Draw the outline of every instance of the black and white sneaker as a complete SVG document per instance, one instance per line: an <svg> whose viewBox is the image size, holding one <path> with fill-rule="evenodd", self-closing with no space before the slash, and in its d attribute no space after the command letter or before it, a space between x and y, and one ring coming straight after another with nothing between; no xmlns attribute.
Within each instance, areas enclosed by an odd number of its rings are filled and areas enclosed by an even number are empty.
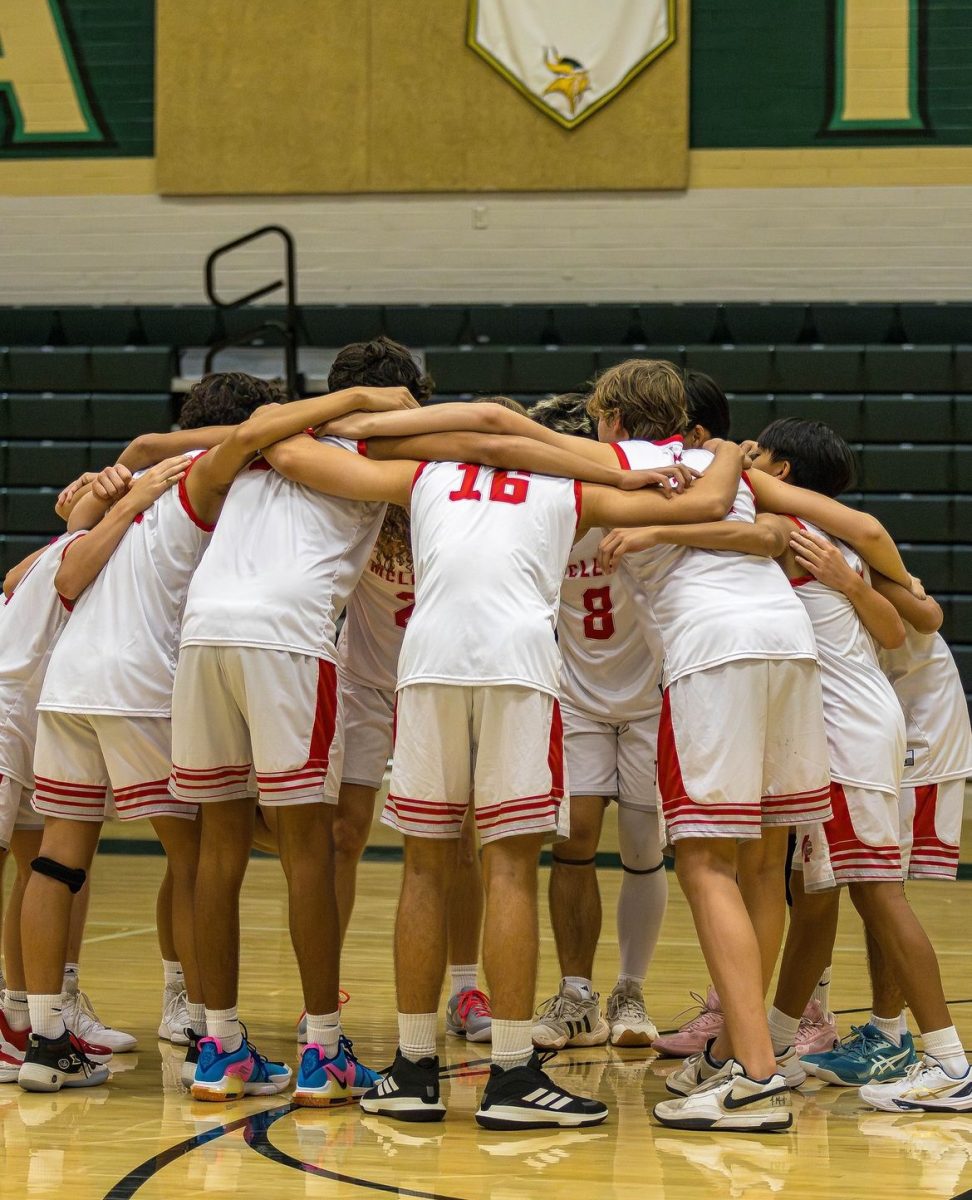
<svg viewBox="0 0 972 1200"><path fill-rule="evenodd" d="M531 1129L547 1127L582 1127L598 1125L608 1117L608 1108L600 1101L576 1095L555 1084L542 1069L553 1053L541 1055L535 1052L527 1065L504 1070L493 1064L476 1118L479 1125L488 1129Z"/></svg>
<svg viewBox="0 0 972 1200"><path fill-rule="evenodd" d="M440 1098L438 1057L426 1057L416 1062L405 1058L399 1049L391 1069L372 1087L360 1097L360 1107L365 1112L411 1122L434 1122L444 1119L446 1109Z"/></svg>
<svg viewBox="0 0 972 1200"><path fill-rule="evenodd" d="M91 1087L106 1083L111 1076L107 1066L94 1064L73 1040L69 1032L65 1031L61 1037L52 1040L32 1032L28 1038L24 1061L20 1068L18 1082L22 1089L33 1092L57 1092L62 1088Z"/></svg>
<svg viewBox="0 0 972 1200"><path fill-rule="evenodd" d="M183 1032L188 1039L188 1044L185 1059L181 1066L180 1077L184 1088L191 1089L195 1077L196 1065L199 1058L199 1043L201 1035L196 1034L190 1027L186 1027Z"/></svg>

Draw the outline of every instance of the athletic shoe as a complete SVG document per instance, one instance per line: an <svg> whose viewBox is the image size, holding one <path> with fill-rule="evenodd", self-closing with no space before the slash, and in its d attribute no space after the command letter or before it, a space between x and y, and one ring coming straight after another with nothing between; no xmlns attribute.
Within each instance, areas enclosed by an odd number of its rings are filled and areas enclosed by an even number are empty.
<svg viewBox="0 0 972 1200"><path fill-rule="evenodd" d="M106 1066L93 1063L79 1048L76 1042L66 1030L60 1038L51 1039L32 1033L28 1037L25 1057L19 1071L18 1082L23 1090L33 1092L56 1092L62 1088L93 1087L107 1082L111 1074Z"/></svg>
<svg viewBox="0 0 972 1200"><path fill-rule="evenodd" d="M715 1039L712 1039L701 1054L691 1056L684 1061L681 1067L672 1072L665 1080L666 1089L676 1095L687 1096L724 1069L725 1064L716 1062L711 1055L711 1047ZM792 1046L776 1057L777 1074L783 1077L787 1087L792 1090L800 1087L807 1080L807 1074Z"/></svg>
<svg viewBox="0 0 972 1200"><path fill-rule="evenodd" d="M186 1032L190 1024L188 1008L187 992L185 990L177 991L166 989L163 996L163 1014L158 1030L158 1038L182 1046L189 1046L189 1041Z"/></svg>
<svg viewBox="0 0 972 1200"><path fill-rule="evenodd" d="M137 1039L130 1034L105 1026L95 1012L86 993L68 990L62 994L62 1015L66 1027L83 1041L93 1045L109 1047L114 1053L125 1053L136 1049Z"/></svg>
<svg viewBox="0 0 972 1200"><path fill-rule="evenodd" d="M349 1062L354 1068L354 1079L351 1085L351 1098L358 1101L361 1096L379 1083L384 1073L368 1067L359 1061L355 1055L352 1041L342 1034L339 1044Z"/></svg>
<svg viewBox="0 0 972 1200"><path fill-rule="evenodd" d="M885 1082L872 1082L858 1089L862 1101L874 1108L889 1112L923 1111L950 1112L956 1113L972 1111L972 1067L968 1067L963 1076L957 1079L949 1075L937 1060L925 1055L922 1059L909 1066L903 1078L891 1079Z"/></svg>
<svg viewBox="0 0 972 1200"><path fill-rule="evenodd" d="M9 1082L17 1082L20 1067L23 1063L30 1034L30 1028L20 1031L12 1030L0 1009L0 1083ZM113 1053L109 1047L91 1044L72 1034L70 1040L75 1049L96 1065L103 1065L111 1060Z"/></svg>
<svg viewBox="0 0 972 1200"><path fill-rule="evenodd" d="M608 1041L610 1030L600 1011L598 994L594 993L587 997L573 985L562 983L558 994L548 999L537 1010L536 1018L532 1028L532 1039L535 1046L544 1049L603 1045Z"/></svg>
<svg viewBox="0 0 972 1200"><path fill-rule="evenodd" d="M307 1020L306 1009L303 1009L297 1024L297 1039L298 1045L306 1045L308 1037L307 1030ZM339 1013L351 998L349 993L343 989L339 988L338 1005L338 1009Z"/></svg>
<svg viewBox="0 0 972 1200"><path fill-rule="evenodd" d="M491 1011L490 1002L486 994L475 988L466 988L452 995L448 1002L446 1016L446 1032L454 1036L464 1037L470 1042L491 1042Z"/></svg>
<svg viewBox="0 0 972 1200"><path fill-rule="evenodd" d="M285 1064L271 1062L257 1052L247 1038L244 1029L244 1040L236 1051L224 1052L221 1041L213 1037L200 1037L198 1045L198 1059L191 1089L192 1099L218 1102L237 1099L245 1095L267 1095L279 1093L289 1085L292 1072Z"/></svg>
<svg viewBox="0 0 972 1200"><path fill-rule="evenodd" d="M381 1081L381 1074L361 1063L354 1054L352 1041L342 1035L339 1040L338 1054L329 1059L323 1047L318 1045L308 1045L302 1056L294 1098L295 1104L307 1107L327 1107L345 1104L358 1099Z"/></svg>
<svg viewBox="0 0 972 1200"><path fill-rule="evenodd" d="M181 1082L186 1089L191 1089L195 1079L196 1069L199 1058L199 1045L202 1037L194 1032L191 1027L187 1026L184 1032L187 1040L187 1048L185 1058L181 1065L180 1074Z"/></svg>
<svg viewBox="0 0 972 1200"><path fill-rule="evenodd" d="M653 1115L659 1123L668 1127L692 1130L718 1130L735 1132L782 1131L790 1128L793 1122L791 1098L785 1080L777 1073L764 1082L748 1078L740 1064L730 1059L719 1071L688 1096L662 1102L654 1106Z"/></svg>
<svg viewBox="0 0 972 1200"><path fill-rule="evenodd" d="M415 1062L405 1058L399 1049L391 1069L378 1082L360 1097L360 1107L364 1112L410 1122L432 1122L444 1119L446 1109L440 1098L438 1057L427 1056Z"/></svg>
<svg viewBox="0 0 972 1200"><path fill-rule="evenodd" d="M722 1030L724 1019L718 996L714 988L710 986L705 1000L695 993L690 993L700 1006L700 1011L677 1030L654 1039L652 1046L659 1056L665 1058L683 1058L703 1051L709 1040L717 1036Z"/></svg>
<svg viewBox="0 0 972 1200"><path fill-rule="evenodd" d="M631 979L618 982L608 998L606 1009L606 1018L610 1028L610 1041L612 1045L625 1047L632 1046L650 1046L658 1035L657 1028L648 1016L641 986Z"/></svg>
<svg viewBox="0 0 972 1200"><path fill-rule="evenodd" d="M796 1052L801 1057L811 1054L826 1053L840 1045L835 1014L825 1011L818 1001L811 999L803 1013L794 1041Z"/></svg>
<svg viewBox="0 0 972 1200"><path fill-rule="evenodd" d="M842 1042L838 1048L826 1054L814 1055L803 1061L808 1070L812 1068L816 1077L831 1085L850 1087L882 1082L903 1077L909 1068L919 1061L911 1034L903 1034L900 1046L896 1044L872 1024L861 1027L852 1027L852 1034Z"/></svg>
<svg viewBox="0 0 972 1200"><path fill-rule="evenodd" d="M554 1127L587 1127L601 1124L608 1115L608 1107L597 1100L576 1095L555 1084L542 1068L553 1055L534 1053L526 1065L504 1070L493 1063L476 1118L478 1124L487 1129L530 1129Z"/></svg>

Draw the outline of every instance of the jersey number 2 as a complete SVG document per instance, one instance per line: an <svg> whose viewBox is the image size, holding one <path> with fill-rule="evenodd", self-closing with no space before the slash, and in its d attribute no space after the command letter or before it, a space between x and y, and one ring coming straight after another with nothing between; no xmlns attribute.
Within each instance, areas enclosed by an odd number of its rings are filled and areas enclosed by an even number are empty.
<svg viewBox="0 0 972 1200"><path fill-rule="evenodd" d="M608 640L614 635L615 629L613 618L611 593L609 586L587 589L583 595L583 605L586 612L583 622L585 636L591 640Z"/></svg>
<svg viewBox="0 0 972 1200"><path fill-rule="evenodd" d="M513 504L521 504L527 500L530 478L528 474L519 474L500 470L496 470L493 475L488 496L489 501ZM475 487L481 466L474 464L459 464L458 468L463 474L461 485L447 496L450 501L460 501L465 500L482 501L482 493Z"/></svg>

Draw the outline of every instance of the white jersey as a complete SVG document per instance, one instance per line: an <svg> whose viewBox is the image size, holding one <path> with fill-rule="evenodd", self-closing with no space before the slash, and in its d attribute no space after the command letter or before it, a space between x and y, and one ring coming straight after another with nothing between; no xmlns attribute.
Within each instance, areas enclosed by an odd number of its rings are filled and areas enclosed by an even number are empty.
<svg viewBox="0 0 972 1200"><path fill-rule="evenodd" d="M228 492L213 541L190 586L182 632L182 645L231 645L284 650L336 661L335 638L337 620L368 559L384 515L385 503L359 502L336 498L284 478L258 458L239 475ZM355 442L328 437L319 440L354 453L358 448Z"/></svg>
<svg viewBox="0 0 972 1200"><path fill-rule="evenodd" d="M56 539L31 565L13 592L0 606L0 775L12 777L28 789L33 786L32 763L37 724L37 706L49 659L69 615L69 605L55 590L54 579L67 546L83 533L75 532Z"/></svg>
<svg viewBox="0 0 972 1200"><path fill-rule="evenodd" d="M794 592L804 604L812 623L820 661L824 716L832 779L843 784L897 795L905 749L905 727L901 707L879 663L875 645L850 600L840 592L808 575L791 581ZM834 544L852 569L866 578L866 568L855 551L813 526L797 520L798 526Z"/></svg>
<svg viewBox="0 0 972 1200"><path fill-rule="evenodd" d="M900 648L880 651L879 658L904 712L907 730L907 746L903 784L913 787L972 776L972 731L961 678L948 646L939 634L921 634L906 623L906 640Z"/></svg>
<svg viewBox="0 0 972 1200"><path fill-rule="evenodd" d="M400 567L386 568L372 555L348 602L345 619L338 642L338 660L342 675L363 685L387 692L395 692L398 663L406 627L415 604L415 575L413 569Z"/></svg>
<svg viewBox="0 0 972 1200"><path fill-rule="evenodd" d="M660 546L625 557L623 566L647 598L665 648L665 685L684 675L739 659L816 659L816 650L810 621L777 565L768 558L731 551L715 551L677 546ZM614 446L623 469L652 469L680 462L704 473L714 456L703 450L684 451L681 440L673 437L663 442L627 441ZM750 523L755 521L755 499L744 476L727 519Z"/></svg>
<svg viewBox="0 0 972 1200"><path fill-rule="evenodd" d="M51 656L38 708L48 711L151 717L169 717L181 622L189 582L210 539L213 526L203 523L193 511L183 478L134 519L100 573L76 601L71 619Z"/></svg>
<svg viewBox="0 0 972 1200"><path fill-rule="evenodd" d="M406 629L399 666L398 688L415 683L436 683L468 686L517 685L559 695L561 662L554 631L563 576L580 513L581 487L570 480L456 463L432 463L418 468L412 490L411 529L416 581L414 612Z"/></svg>
<svg viewBox="0 0 972 1200"><path fill-rule="evenodd" d="M592 529L572 548L561 588L557 633L562 658L561 703L598 720L623 723L658 713L661 707L660 682L663 650L658 636L647 637L639 621L628 581L623 574L605 575L598 562L597 552L604 530Z"/></svg>

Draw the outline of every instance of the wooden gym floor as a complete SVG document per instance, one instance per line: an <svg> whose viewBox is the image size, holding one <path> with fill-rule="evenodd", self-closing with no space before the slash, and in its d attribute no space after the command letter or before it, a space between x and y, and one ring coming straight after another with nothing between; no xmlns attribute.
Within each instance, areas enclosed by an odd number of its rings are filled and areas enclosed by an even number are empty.
<svg viewBox="0 0 972 1200"><path fill-rule="evenodd" d="M678 1133L651 1125L647 1110L664 1095L663 1077L674 1066L637 1052L606 1048L562 1053L550 1064L557 1077L608 1101L612 1112L605 1126L586 1132L491 1133L478 1129L472 1118L489 1051L450 1038L441 1044L449 1114L442 1126L409 1126L364 1116L355 1107L328 1113L291 1109L285 1095L222 1106L195 1104L179 1086L180 1051L155 1041L162 978L153 926L154 900L163 860L142 854L102 854L97 861L82 980L103 1019L139 1035L138 1051L116 1058L110 1086L49 1096L23 1094L16 1085L0 1086L0 1198L69 1197L73 1200L156 1200L197 1197L346 1199L383 1193L440 1200L559 1199L590 1187L597 1198L663 1196L668 1200L726 1197L946 1198L972 1188L972 1116L898 1116L865 1110L854 1091L810 1084L797 1095L795 1132L778 1136ZM297 1064L293 1030L301 1004L288 937L282 873L274 860L254 860L243 898L243 979L240 1009L261 1052ZM367 860L361 867L358 902L341 977L352 996L344 1023L364 1061L380 1067L392 1059L396 1035L390 940L400 866ZM972 962L968 935L972 879L953 886L927 883L911 887L912 901L934 937L963 1044L972 1047ZM691 991L704 991L707 977L685 904L671 875L671 903L645 996L660 1028L672 1028ZM832 1002L842 1015L841 1032L866 1015L869 996L856 917L845 902L835 957ZM612 912L620 872L605 869L601 876L606 917L595 982L605 993L613 985L616 957ZM558 980L553 941L544 921L539 999L551 994ZM972 821L967 821L962 862L972 864ZM114 828L105 838L144 836L140 830Z"/></svg>

